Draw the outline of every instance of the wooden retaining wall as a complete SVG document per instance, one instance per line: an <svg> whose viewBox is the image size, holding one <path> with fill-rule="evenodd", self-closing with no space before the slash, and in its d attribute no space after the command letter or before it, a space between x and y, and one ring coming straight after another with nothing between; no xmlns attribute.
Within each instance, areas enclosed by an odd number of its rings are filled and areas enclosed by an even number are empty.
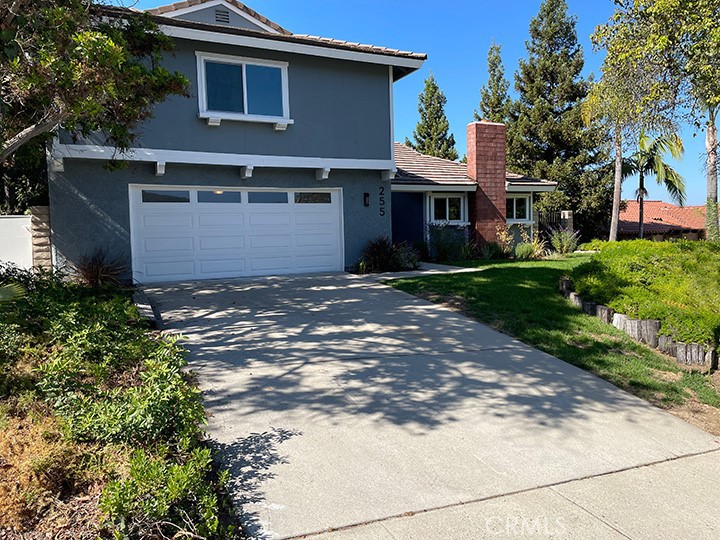
<svg viewBox="0 0 720 540"><path fill-rule="evenodd" d="M583 301L581 297L572 290L573 286L571 280L563 277L560 281L560 292L582 311L589 315L594 316L624 332L634 340L645 344L675 358L679 363L692 368L706 371L718 369L718 356L715 347L702 344L678 342L667 336L659 335L661 322L657 320L645 319L633 319L624 314L617 313L611 308L591 302Z"/></svg>

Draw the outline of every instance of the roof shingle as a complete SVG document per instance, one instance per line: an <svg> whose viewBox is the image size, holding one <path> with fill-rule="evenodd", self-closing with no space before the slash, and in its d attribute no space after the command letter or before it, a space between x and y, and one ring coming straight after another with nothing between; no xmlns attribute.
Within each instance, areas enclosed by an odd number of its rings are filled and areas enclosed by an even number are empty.
<svg viewBox="0 0 720 540"><path fill-rule="evenodd" d="M393 183L402 184L429 184L454 185L475 184L475 181L470 178L467 173L467 164L436 157L425 155L401 143L394 143L396 165L398 170ZM506 172L506 181L511 184L518 185L556 185L556 183L530 177L510 172Z"/></svg>

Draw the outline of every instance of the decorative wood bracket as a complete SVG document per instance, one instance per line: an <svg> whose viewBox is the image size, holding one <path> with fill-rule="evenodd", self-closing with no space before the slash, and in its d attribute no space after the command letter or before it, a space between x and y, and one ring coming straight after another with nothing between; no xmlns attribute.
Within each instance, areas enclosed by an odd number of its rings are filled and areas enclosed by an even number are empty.
<svg viewBox="0 0 720 540"><path fill-rule="evenodd" d="M324 168L320 169L316 169L316 179L319 181L323 181L328 179L330 174L331 170L330 168Z"/></svg>
<svg viewBox="0 0 720 540"><path fill-rule="evenodd" d="M243 179L247 179L251 178L253 174L254 166L250 165L245 166L241 167L241 178Z"/></svg>

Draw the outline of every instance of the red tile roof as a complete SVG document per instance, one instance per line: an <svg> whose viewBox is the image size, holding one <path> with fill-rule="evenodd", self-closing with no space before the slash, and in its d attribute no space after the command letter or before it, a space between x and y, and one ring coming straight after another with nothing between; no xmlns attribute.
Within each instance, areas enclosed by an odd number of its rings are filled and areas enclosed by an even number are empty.
<svg viewBox="0 0 720 540"><path fill-rule="evenodd" d="M646 233L657 234L685 231L700 231L705 229L705 206L688 206L682 207L661 201L645 201L644 203L644 229ZM625 208L620 212L619 223L619 233L624 234L637 234L639 217L639 202L634 201L625 201Z"/></svg>

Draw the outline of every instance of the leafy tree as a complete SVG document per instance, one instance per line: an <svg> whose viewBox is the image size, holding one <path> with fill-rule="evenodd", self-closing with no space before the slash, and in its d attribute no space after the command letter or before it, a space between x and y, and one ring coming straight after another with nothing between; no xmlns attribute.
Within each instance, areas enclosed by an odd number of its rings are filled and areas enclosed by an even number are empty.
<svg viewBox="0 0 720 540"><path fill-rule="evenodd" d="M153 105L171 94L184 94L189 83L180 73L171 73L161 66L162 54L172 50L172 40L161 33L148 15L124 9L97 6L93 0L10 0L0 17L0 163L4 162L29 141L52 132L60 125L76 136L86 136L93 132L104 132L108 143L124 150L131 146L137 124L151 116Z"/></svg>
<svg viewBox="0 0 720 540"><path fill-rule="evenodd" d="M413 133L414 142L406 138L405 144L410 147L424 154L452 160L457 160L459 156L455 148L455 140L453 134L449 133L449 122L444 111L447 100L437 84L432 73L425 81L425 87L419 96L418 111L420 115L420 119Z"/></svg>
<svg viewBox="0 0 720 540"><path fill-rule="evenodd" d="M653 139L645 133L641 133L637 150L634 154L627 159L624 176L638 175L639 180L636 195L639 205L639 238L644 238L644 199L649 195L645 185L645 176L655 176L657 184L664 185L670 195L678 204L683 205L686 199L684 180L676 170L665 161L665 155L669 154L676 159L680 159L683 154L683 142L677 134L663 135Z"/></svg>
<svg viewBox="0 0 720 540"><path fill-rule="evenodd" d="M619 0L615 15L602 29L606 40L614 44L620 56L637 63L649 58L664 69L656 73L653 91L669 86L676 91L684 106L681 110L691 118L697 127L704 127L706 136L707 231L709 239L720 240L718 217L717 118L720 108L720 36L717 23L720 18L720 3L716 0ZM633 39L626 39L629 34Z"/></svg>
<svg viewBox="0 0 720 540"><path fill-rule="evenodd" d="M606 160L603 130L593 123L589 127L583 123L581 104L588 92L588 83L581 77L584 61L582 48L578 43L575 18L568 15L566 0L544 0L537 16L530 22L530 40L525 43L529 58L520 61L519 69L515 76L515 87L519 95L512 107L508 132L508 169L531 176L557 181L559 190L565 195L576 215L576 221L584 237L596 236L605 228L610 214L612 186L607 169L602 167Z"/></svg>
<svg viewBox="0 0 720 540"><path fill-rule="evenodd" d="M606 27L600 26L592 37L595 47L608 49L602 67L602 78L593 84L581 107L586 126L596 122L605 130L607 139L611 140L614 153L613 199L609 237L611 241L617 240L617 236L621 199L622 183L626 170L623 152L628 140L638 140L639 134L646 130L663 133L672 133L675 129L669 113L674 107L673 91L667 86L662 87L655 85L656 75L663 70L649 57L630 59L622 53L622 47L618 47L619 39L608 39ZM638 29L630 26L622 30L622 41L633 41L633 35Z"/></svg>
<svg viewBox="0 0 720 540"><path fill-rule="evenodd" d="M479 105L479 111L474 111L474 116L475 120L479 121L484 119L493 122L502 123L506 123L508 118L510 103L508 95L509 82L505 79L505 73L501 55L501 46L493 43L489 49L487 58L488 68L488 82L480 89L481 99Z"/></svg>

